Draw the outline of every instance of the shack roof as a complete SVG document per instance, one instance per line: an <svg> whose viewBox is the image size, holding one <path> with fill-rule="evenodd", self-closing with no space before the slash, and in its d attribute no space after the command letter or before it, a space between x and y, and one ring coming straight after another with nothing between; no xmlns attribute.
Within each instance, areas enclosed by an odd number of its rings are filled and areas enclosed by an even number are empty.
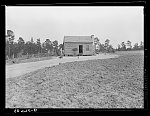
<svg viewBox="0 0 150 116"><path fill-rule="evenodd" d="M64 36L64 42L76 42L89 43L93 42L93 38L90 36Z"/></svg>

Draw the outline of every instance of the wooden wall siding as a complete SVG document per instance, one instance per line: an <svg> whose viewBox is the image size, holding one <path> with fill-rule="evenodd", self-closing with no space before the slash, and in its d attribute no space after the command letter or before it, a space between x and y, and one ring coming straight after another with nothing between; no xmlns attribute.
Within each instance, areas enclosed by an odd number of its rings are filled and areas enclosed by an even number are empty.
<svg viewBox="0 0 150 116"><path fill-rule="evenodd" d="M64 51L65 55L74 55L73 51L71 50L74 48L78 48L78 44L74 44L70 43L72 44L68 43L64 43ZM77 54L80 52L76 51Z"/></svg>
<svg viewBox="0 0 150 116"><path fill-rule="evenodd" d="M73 48L77 48L78 50L77 52L76 50L76 55L80 54L79 53L79 45L83 45L83 55L92 55L93 53L93 43L64 43L64 54L67 55L74 55L74 52L72 50ZM89 45L89 51L86 51L86 45Z"/></svg>
<svg viewBox="0 0 150 116"><path fill-rule="evenodd" d="M93 53L93 51L92 46L93 48L92 44L83 44L83 55L92 55ZM86 51L86 45L89 45L89 51Z"/></svg>

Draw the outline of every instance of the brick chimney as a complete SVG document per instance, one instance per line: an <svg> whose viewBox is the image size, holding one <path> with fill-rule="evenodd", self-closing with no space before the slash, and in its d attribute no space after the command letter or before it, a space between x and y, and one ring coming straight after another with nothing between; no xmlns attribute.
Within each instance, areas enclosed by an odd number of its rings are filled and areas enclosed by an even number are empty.
<svg viewBox="0 0 150 116"><path fill-rule="evenodd" d="M92 36L90 37L94 39L94 35L90 35Z"/></svg>

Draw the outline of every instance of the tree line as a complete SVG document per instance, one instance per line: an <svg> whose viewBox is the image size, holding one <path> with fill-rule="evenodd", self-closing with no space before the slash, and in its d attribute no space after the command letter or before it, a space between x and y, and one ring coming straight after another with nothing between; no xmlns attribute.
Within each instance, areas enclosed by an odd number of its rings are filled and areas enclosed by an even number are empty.
<svg viewBox="0 0 150 116"><path fill-rule="evenodd" d="M110 40L108 39L106 39L104 43L100 43L100 39L99 41L98 37L95 37L94 39L95 51L96 53L103 52L115 52L115 50L111 44L110 45Z"/></svg>
<svg viewBox="0 0 150 116"><path fill-rule="evenodd" d="M99 39L97 38L99 37L96 37L94 38L95 50L97 53L102 52L108 52L123 51L138 50L144 50L144 42L141 41L140 44L137 43L136 42L132 48L131 41L128 40L127 43L123 42L120 44L117 45L119 46L115 49L116 48L112 48L114 47L110 44L110 40L108 39L106 39L104 43L100 43Z"/></svg>
<svg viewBox="0 0 150 116"><path fill-rule="evenodd" d="M144 42L141 41L140 44L136 43L133 45L133 46L132 48L131 41L128 40L127 43L123 42L120 44L118 44L118 48L116 50L120 51L124 51L137 50L144 50Z"/></svg>
<svg viewBox="0 0 150 116"><path fill-rule="evenodd" d="M42 44L39 37L36 41L35 43L33 40L33 36L30 41L25 42L23 38L21 37L20 36L16 43L15 41L14 43L15 36L13 31L11 30L7 30L7 33L5 37L6 37L5 42L5 48L6 46L5 51L6 49L5 54L6 59L21 57L24 55L28 55L26 56L30 57L34 55L35 56L52 56L56 55L54 56L60 55L60 49L64 48L63 47L63 45L61 44L58 45L58 41L57 40L53 41L49 41L51 40L47 38Z"/></svg>
<svg viewBox="0 0 150 116"><path fill-rule="evenodd" d="M22 37L18 37L20 38L16 41L18 42L14 42L15 36L13 31L11 30L7 30L7 32L5 42L5 48L6 46L5 51L6 49L5 54L6 59L15 58L21 57L25 55L28 57L32 57L32 56L36 57L53 56L57 56L61 54L61 50L63 50L63 44L59 44L58 46L58 42L57 40L53 41L49 41L51 40L47 38L42 44L39 37L36 41L35 43L33 40L33 36L30 41L25 42ZM110 43L110 40L108 39L106 39L104 43L100 43L100 41L98 37L95 37L94 39L95 51L96 53L103 52L110 52L121 51L138 50L143 50L144 48L144 42L141 41L140 44L137 43L136 42L132 48L131 41L128 40L127 43L123 42L120 44L118 44L118 46L115 50L113 47Z"/></svg>

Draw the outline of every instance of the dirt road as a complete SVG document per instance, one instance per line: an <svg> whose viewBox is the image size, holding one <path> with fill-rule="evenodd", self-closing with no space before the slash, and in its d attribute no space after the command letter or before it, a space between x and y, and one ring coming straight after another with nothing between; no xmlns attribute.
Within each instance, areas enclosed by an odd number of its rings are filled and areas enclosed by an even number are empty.
<svg viewBox="0 0 150 116"><path fill-rule="evenodd" d="M41 61L35 62L23 63L11 65L6 65L6 78L9 78L19 76L33 71L46 67L55 66L53 65L58 65L60 63L70 62L77 61L89 60L96 59L102 59L115 58L119 56L120 55L110 54L112 55L108 54L104 55L105 54L98 54L100 55L92 56L80 56L79 58L77 57L64 57L61 59L58 58L54 59Z"/></svg>

